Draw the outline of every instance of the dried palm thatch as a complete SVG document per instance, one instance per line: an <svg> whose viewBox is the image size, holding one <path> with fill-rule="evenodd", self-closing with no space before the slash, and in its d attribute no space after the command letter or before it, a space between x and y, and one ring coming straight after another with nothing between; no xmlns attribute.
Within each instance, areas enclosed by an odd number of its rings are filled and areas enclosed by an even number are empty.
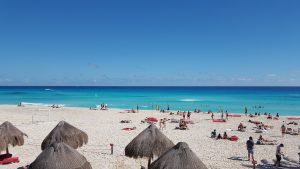
<svg viewBox="0 0 300 169"><path fill-rule="evenodd" d="M155 156L159 156L162 154L174 145L172 141L167 138L164 134L160 132L158 128L152 123L151 125L144 130L129 143L125 148L125 155L129 157L137 158L141 158L145 157L149 158L148 165L149 167L152 158Z"/></svg>
<svg viewBox="0 0 300 169"><path fill-rule="evenodd" d="M26 134L21 131L12 124L10 122L6 121L0 125L0 152L6 150L6 153L9 154L8 147L9 145L16 146L22 146L24 143L24 136L28 136Z"/></svg>
<svg viewBox="0 0 300 169"><path fill-rule="evenodd" d="M50 145L55 142L63 142L67 144L73 148L76 149L79 147L83 146L83 144L87 144L88 140L88 135L84 132L80 130L75 127L64 121L60 121L56 127L49 133L43 141L41 145L41 149L43 150L47 148Z"/></svg>
<svg viewBox="0 0 300 169"><path fill-rule="evenodd" d="M54 143L53 143L49 146L36 158L34 162L33 162L29 165L29 169L92 169L92 168L89 162L87 162L86 158L74 149L68 145L62 142L58 143L56 142Z"/></svg>
<svg viewBox="0 0 300 169"><path fill-rule="evenodd" d="M189 147L187 143L183 142L180 142L172 148L166 152L150 165L149 169L207 169L207 168L203 163L195 154Z"/></svg>

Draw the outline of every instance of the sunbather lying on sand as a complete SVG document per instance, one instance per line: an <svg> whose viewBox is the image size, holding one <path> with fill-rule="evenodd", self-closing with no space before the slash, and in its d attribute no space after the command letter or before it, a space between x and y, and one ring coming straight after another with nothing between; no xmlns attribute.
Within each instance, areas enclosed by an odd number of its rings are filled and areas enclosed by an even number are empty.
<svg viewBox="0 0 300 169"><path fill-rule="evenodd" d="M238 131L240 131L244 132L246 127L247 126L244 126L241 122L238 127Z"/></svg>
<svg viewBox="0 0 300 169"><path fill-rule="evenodd" d="M258 139L259 140L263 141L264 142L273 142L273 143L277 141L275 140L269 140L262 137L264 136L260 135Z"/></svg>
<svg viewBox="0 0 300 169"><path fill-rule="evenodd" d="M131 120L121 120L120 123L131 123Z"/></svg>

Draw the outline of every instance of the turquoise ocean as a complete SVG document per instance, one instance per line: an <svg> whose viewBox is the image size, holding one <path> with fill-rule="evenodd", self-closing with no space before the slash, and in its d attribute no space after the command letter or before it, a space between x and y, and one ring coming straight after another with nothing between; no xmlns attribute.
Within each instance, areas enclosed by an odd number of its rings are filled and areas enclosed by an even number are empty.
<svg viewBox="0 0 300 169"><path fill-rule="evenodd" d="M17 103L44 105L60 104L69 107L95 107L102 103L107 103L109 107L114 108L130 109L139 106L140 109L145 109L149 110L155 108L156 105L160 105L161 109L167 109L168 105L173 110L179 110L192 111L199 108L202 112L210 110L215 111L221 110L237 113L244 113L244 107L248 108L249 113L262 112L260 113L269 112L273 114L278 113L281 115L296 115L300 116L300 87L92 87L88 86L84 87L67 86L63 87L45 86L28 86L8 87L2 86L0 89L0 104L19 104Z"/></svg>

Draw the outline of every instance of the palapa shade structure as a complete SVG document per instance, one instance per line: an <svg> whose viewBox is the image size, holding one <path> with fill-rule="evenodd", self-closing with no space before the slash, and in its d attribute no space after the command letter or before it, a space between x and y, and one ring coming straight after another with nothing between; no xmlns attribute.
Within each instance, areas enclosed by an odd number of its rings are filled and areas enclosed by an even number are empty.
<svg viewBox="0 0 300 169"><path fill-rule="evenodd" d="M62 142L58 143L54 142L56 143L53 143L49 146L36 158L34 162L33 162L29 165L29 169L92 169L92 168L89 162L87 162L86 158L74 149L68 145Z"/></svg>
<svg viewBox="0 0 300 169"><path fill-rule="evenodd" d="M169 149L170 148L174 146L173 142L166 137L163 133L161 133L159 129L152 123L151 125L144 130L129 143L125 148L125 155L129 157L137 158L141 158L145 157L149 158L148 165L149 166L151 161L151 157L152 159L155 154L155 156L159 156Z"/></svg>
<svg viewBox="0 0 300 169"><path fill-rule="evenodd" d="M80 130L75 127L64 121L60 121L57 126L53 129L43 141L41 145L41 149L43 150L47 148L50 145L55 142L63 142L67 144L73 148L76 149L84 144L87 144L88 140L88 135L84 132Z"/></svg>
<svg viewBox="0 0 300 169"><path fill-rule="evenodd" d="M150 165L149 169L207 169L207 168L203 163L189 147L187 143L184 142L180 142L172 148L166 152Z"/></svg>
<svg viewBox="0 0 300 169"><path fill-rule="evenodd" d="M27 135L14 126L14 125L7 121L6 121L0 125L0 152L6 150L6 154L10 154L9 153L8 149L9 145L16 146L22 146L24 143L24 136L28 136Z"/></svg>

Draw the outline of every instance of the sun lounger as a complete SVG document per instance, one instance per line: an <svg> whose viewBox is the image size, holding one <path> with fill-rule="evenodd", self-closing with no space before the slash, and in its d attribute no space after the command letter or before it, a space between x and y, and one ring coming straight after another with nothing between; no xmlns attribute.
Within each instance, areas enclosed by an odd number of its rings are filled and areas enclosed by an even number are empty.
<svg viewBox="0 0 300 169"><path fill-rule="evenodd" d="M300 120L300 118L293 117L289 117L286 119L291 120Z"/></svg>
<svg viewBox="0 0 300 169"><path fill-rule="evenodd" d="M179 120L177 119L171 119L171 123L179 123Z"/></svg>
<svg viewBox="0 0 300 169"><path fill-rule="evenodd" d="M217 119L213 120L213 122L226 122L226 120L224 119Z"/></svg>

